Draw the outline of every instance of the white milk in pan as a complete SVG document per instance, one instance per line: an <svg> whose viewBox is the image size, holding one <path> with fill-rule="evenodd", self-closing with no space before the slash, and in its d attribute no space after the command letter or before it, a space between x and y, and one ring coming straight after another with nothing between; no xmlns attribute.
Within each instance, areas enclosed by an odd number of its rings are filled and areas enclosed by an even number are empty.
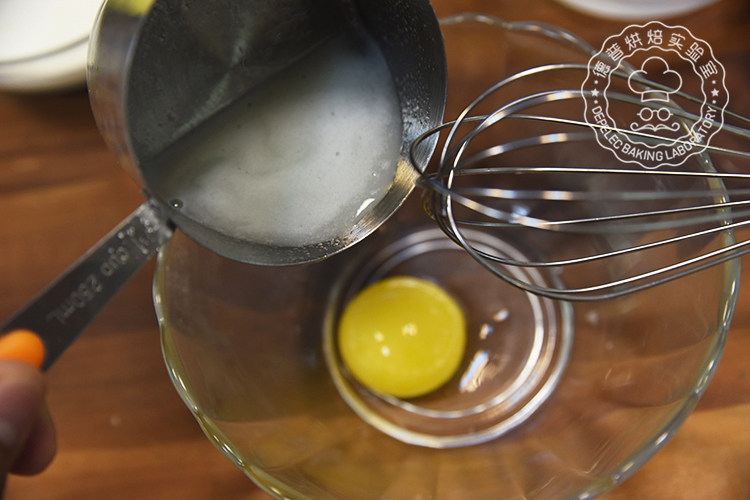
<svg viewBox="0 0 750 500"><path fill-rule="evenodd" d="M160 161L165 174L159 183L167 201L180 200L185 215L230 235L276 246L302 246L330 240L348 232L369 205L383 198L394 179L402 142L401 109L394 84L384 58L373 41L354 41L342 36L326 43L298 63L196 129Z"/></svg>

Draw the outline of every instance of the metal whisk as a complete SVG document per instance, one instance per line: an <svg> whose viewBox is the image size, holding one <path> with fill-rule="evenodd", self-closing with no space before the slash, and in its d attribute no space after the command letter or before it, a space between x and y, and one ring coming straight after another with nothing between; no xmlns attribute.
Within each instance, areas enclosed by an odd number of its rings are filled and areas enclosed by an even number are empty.
<svg viewBox="0 0 750 500"><path fill-rule="evenodd" d="M750 253L750 242L736 236L750 221L750 184L748 144L750 140L749 119L664 84L641 77L636 69L626 65L610 74L605 103L597 91L586 86L593 62L557 62L529 67L491 86L463 110L457 119L423 135L411 149L417 152L427 137L444 134L439 160L432 168L413 162L420 173L419 183L425 190L425 208L445 233L492 273L512 284L533 293L565 300L593 300L617 297L667 282ZM529 23L509 23L485 16L470 15L443 20L444 24L473 21L496 25L508 31L531 35L593 57L596 51L574 35L552 26ZM600 105L599 116L621 121L634 116L668 118L673 138L657 128L614 126L604 120L587 120L596 104ZM474 237L477 231L490 233L517 248L513 255L501 254ZM649 92L667 96L669 100L645 101L638 96ZM721 129L708 140L699 131ZM622 142L617 150L613 137Z"/></svg>

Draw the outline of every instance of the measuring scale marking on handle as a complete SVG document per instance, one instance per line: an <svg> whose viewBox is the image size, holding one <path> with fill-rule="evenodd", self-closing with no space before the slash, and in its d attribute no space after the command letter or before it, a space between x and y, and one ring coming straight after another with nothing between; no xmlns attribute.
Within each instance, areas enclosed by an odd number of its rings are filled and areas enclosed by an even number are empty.
<svg viewBox="0 0 750 500"><path fill-rule="evenodd" d="M171 226L158 206L151 201L146 201L120 224L101 240L57 279L36 296L29 304L0 327L0 331L5 332L18 329L29 329L37 333L44 343L46 354L41 369L46 370L78 336L97 314L155 253L172 234Z"/></svg>

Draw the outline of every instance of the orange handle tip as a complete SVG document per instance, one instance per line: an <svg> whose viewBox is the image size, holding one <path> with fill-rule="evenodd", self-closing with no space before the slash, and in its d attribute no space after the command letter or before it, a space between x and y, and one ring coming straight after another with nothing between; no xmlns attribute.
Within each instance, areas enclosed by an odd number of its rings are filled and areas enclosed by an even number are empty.
<svg viewBox="0 0 750 500"><path fill-rule="evenodd" d="M7 333L0 337L0 359L15 360L25 362L37 368L41 368L43 362L45 357L45 349L44 344L39 336L35 333L29 330L18 329Z"/></svg>

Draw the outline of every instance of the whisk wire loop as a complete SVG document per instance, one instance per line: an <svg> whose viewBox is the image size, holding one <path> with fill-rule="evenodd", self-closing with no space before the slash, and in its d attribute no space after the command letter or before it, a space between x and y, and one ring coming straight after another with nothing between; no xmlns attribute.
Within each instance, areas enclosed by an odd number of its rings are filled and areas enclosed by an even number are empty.
<svg viewBox="0 0 750 500"><path fill-rule="evenodd" d="M424 208L446 235L501 279L532 293L563 300L597 300L617 297L648 288L730 261L750 251L750 241L736 239L737 232L750 225L750 186L741 185L750 178L741 168L750 157L745 141L750 140L750 118L705 102L723 113L721 121L695 115L684 106L701 102L697 97L640 77L626 65L611 74L612 88L607 97L609 106L625 113L637 108L662 109L666 104L646 102L617 88L616 81L633 81L642 88L664 90L673 96L666 107L683 135L669 138L647 131L584 121L580 104L596 96L574 84L549 89L550 82L582 80L589 67L584 61L534 65L508 76L490 86L460 112L457 118L423 134L412 146L412 164L419 176L418 185L425 189ZM597 134L617 133L649 149L664 144L698 149L679 169L656 164L633 168L600 146ZM474 21L541 37L577 50L586 59L596 51L579 38L559 28L531 23L509 23L489 16L463 15L441 21L445 24ZM465 228L486 230L525 249L528 260L511 259L475 247L461 231ZM430 170L414 160L421 144L436 135L444 137L437 164ZM722 131L726 143L708 145L689 126L703 119ZM510 270L516 268L546 269L549 277L545 285ZM507 90L522 87L521 96ZM476 112L489 105L491 112Z"/></svg>

